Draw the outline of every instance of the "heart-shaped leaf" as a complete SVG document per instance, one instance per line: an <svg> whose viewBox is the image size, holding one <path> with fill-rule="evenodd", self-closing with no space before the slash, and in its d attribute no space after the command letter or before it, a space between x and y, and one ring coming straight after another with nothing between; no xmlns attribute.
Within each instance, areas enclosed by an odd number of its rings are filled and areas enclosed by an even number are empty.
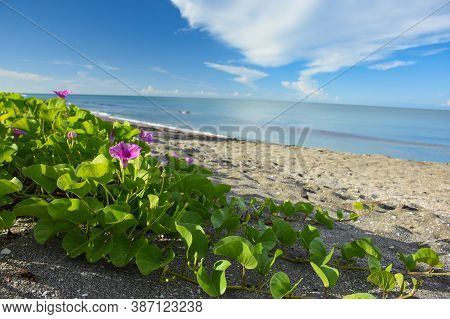
<svg viewBox="0 0 450 319"><path fill-rule="evenodd" d="M83 231L79 229L75 229L65 235L62 242L62 245L67 254L70 258L74 258L80 255L85 252L87 247L88 241L88 236Z"/></svg>
<svg viewBox="0 0 450 319"><path fill-rule="evenodd" d="M149 274L153 271L164 267L170 263L174 259L175 255L173 250L169 249L164 257L162 251L159 247L150 244L146 244L141 247L138 251L136 255L136 263L140 272L145 276Z"/></svg>
<svg viewBox="0 0 450 319"><path fill-rule="evenodd" d="M124 203L116 203L106 206L103 210L103 222L108 229L112 228L113 232L123 232L132 227L137 226L138 222L133 214L129 213L131 209L128 204Z"/></svg>
<svg viewBox="0 0 450 319"><path fill-rule="evenodd" d="M10 180L4 179L0 179L0 198L8 194L20 191L23 187L21 181L15 177Z"/></svg>
<svg viewBox="0 0 450 319"><path fill-rule="evenodd" d="M309 262L315 272L321 280L325 288L329 288L333 287L336 283L339 277L339 271L336 269L332 267L325 265L318 265L313 262Z"/></svg>
<svg viewBox="0 0 450 319"><path fill-rule="evenodd" d="M105 235L105 231L101 228L95 227L90 230L89 235L89 239L86 250L86 258L88 262L92 263L96 262L107 255L112 250L113 246L113 242Z"/></svg>
<svg viewBox="0 0 450 319"><path fill-rule="evenodd" d="M203 228L199 225L189 224L180 224L176 223L176 229L183 239L186 247L186 256L191 264L192 263L195 267L200 260L204 257L208 249L208 239L204 232Z"/></svg>
<svg viewBox="0 0 450 319"><path fill-rule="evenodd" d="M378 271L371 273L367 279L368 281L377 286L382 290L386 292L390 292L391 291L395 288L396 284L396 280L394 276L394 275L387 271L383 270L379 271Z"/></svg>
<svg viewBox="0 0 450 319"><path fill-rule="evenodd" d="M22 168L23 175L29 178L44 189L49 194L53 193L57 189L56 183L56 179L49 177L50 171L54 171L49 167L41 164L34 165Z"/></svg>
<svg viewBox="0 0 450 319"><path fill-rule="evenodd" d="M213 269L211 273L209 273L202 263L196 274L197 280L201 288L211 297L217 297L221 295L225 292L227 287L227 283L226 279L225 272L231 264L228 260L219 260L214 264Z"/></svg>
<svg viewBox="0 0 450 319"><path fill-rule="evenodd" d="M273 225L273 229L280 243L286 246L290 246L294 245L297 239L297 234L289 223L280 218L274 218L272 219Z"/></svg>
<svg viewBox="0 0 450 319"><path fill-rule="evenodd" d="M93 217L93 213L90 209L88 205L82 200L78 199L65 199L56 199L51 202L48 207L48 212L52 219L57 220L64 220L69 221L75 224L79 224L89 222Z"/></svg>
<svg viewBox="0 0 450 319"><path fill-rule="evenodd" d="M91 186L87 180L81 181L82 182L77 182L73 181L70 173L67 173L60 176L57 181L57 185L61 190L74 193L76 195L81 198L88 194L91 190Z"/></svg>
<svg viewBox="0 0 450 319"><path fill-rule="evenodd" d="M264 276L267 275L274 264L277 258L282 255L283 252L279 249L277 249L273 255L274 256L269 257L268 250L264 248L263 244L262 243L258 243L254 248L254 253L256 260L257 258L258 264L257 269L259 274Z"/></svg>
<svg viewBox="0 0 450 319"><path fill-rule="evenodd" d="M310 225L306 225L303 230L299 233L300 240L302 245L307 249L309 249L311 241L316 238L321 236L320 235L319 230L315 227Z"/></svg>
<svg viewBox="0 0 450 319"><path fill-rule="evenodd" d="M17 216L30 216L42 218L48 216L47 208L49 203L42 198L32 197L21 201L14 206L13 213Z"/></svg>
<svg viewBox="0 0 450 319"><path fill-rule="evenodd" d="M11 212L6 210L4 210L0 212L0 231L2 230L11 228L14 224L16 219L15 215Z"/></svg>
<svg viewBox="0 0 450 319"><path fill-rule="evenodd" d="M292 294L300 283L302 279L301 279L293 285L292 286L289 278L287 274L283 272L276 272L272 277L270 281L270 291L272 295L275 299L280 299L288 295Z"/></svg>
<svg viewBox="0 0 450 319"><path fill-rule="evenodd" d="M108 173L111 174L113 169L112 169L110 160L107 159L104 155L100 154L94 160L87 162L82 163L77 167L76 172L76 176L84 178L103 179Z"/></svg>
<svg viewBox="0 0 450 319"><path fill-rule="evenodd" d="M229 236L222 239L214 245L214 254L219 255L226 256L235 260L247 269L253 269L257 267L258 263L253 253L253 245L247 240L239 236Z"/></svg>

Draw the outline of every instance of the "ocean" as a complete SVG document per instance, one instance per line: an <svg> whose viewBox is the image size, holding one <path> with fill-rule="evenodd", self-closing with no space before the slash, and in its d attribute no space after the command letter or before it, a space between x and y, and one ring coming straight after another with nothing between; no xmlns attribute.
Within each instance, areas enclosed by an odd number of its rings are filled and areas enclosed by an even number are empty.
<svg viewBox="0 0 450 319"><path fill-rule="evenodd" d="M170 127L184 128L232 137L282 144L299 145L314 148L325 148L336 151L360 154L381 154L396 158L434 162L450 162L450 110L443 110L332 104L301 103L279 116L293 102L234 99L165 97L118 96L94 95L70 95L67 101L101 115ZM48 98L53 95L31 94L40 98Z"/></svg>

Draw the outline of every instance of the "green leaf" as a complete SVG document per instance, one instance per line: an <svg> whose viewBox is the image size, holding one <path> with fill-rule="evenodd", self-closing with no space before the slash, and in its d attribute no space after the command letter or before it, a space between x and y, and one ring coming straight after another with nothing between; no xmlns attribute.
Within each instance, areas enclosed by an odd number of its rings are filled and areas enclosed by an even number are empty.
<svg viewBox="0 0 450 319"><path fill-rule="evenodd" d="M195 266L205 255L208 249L208 239L203 229L200 225L188 224L180 224L176 223L176 229L183 239L186 247L186 256L190 262Z"/></svg>
<svg viewBox="0 0 450 319"><path fill-rule="evenodd" d="M225 292L227 287L227 283L226 279L225 272L231 264L228 260L218 260L214 265L213 269L210 274L202 264L197 272L196 278L199 284L202 289L211 297L217 297L221 295Z"/></svg>
<svg viewBox="0 0 450 319"><path fill-rule="evenodd" d="M169 249L166 256L163 256L162 250L159 247L149 244L141 246L136 255L136 263L141 274L145 276L149 274L153 271L164 267L170 263L174 259L175 255L174 250Z"/></svg>
<svg viewBox="0 0 450 319"><path fill-rule="evenodd" d="M342 220L344 216L343 212L341 211L343 210L337 210L336 213L338 220Z"/></svg>
<svg viewBox="0 0 450 319"><path fill-rule="evenodd" d="M267 248L266 250L262 243L258 243L254 248L254 255L258 263L257 269L259 274L264 276L267 275L274 264L277 258L282 255L283 252L279 249L276 250L272 257L269 257Z"/></svg>
<svg viewBox="0 0 450 319"><path fill-rule="evenodd" d="M130 228L136 226L138 222L133 214L130 213L130 208L128 204L124 203L116 203L105 207L103 210L103 222L108 229L112 227L115 232L121 232L125 231Z"/></svg>
<svg viewBox="0 0 450 319"><path fill-rule="evenodd" d="M17 216L30 216L42 218L48 216L47 208L49 203L43 199L35 197L33 197L23 200L15 205L12 212Z"/></svg>
<svg viewBox="0 0 450 319"><path fill-rule="evenodd" d="M33 234L36 241L40 244L44 244L54 233L54 221L49 218L40 218L36 224L33 229Z"/></svg>
<svg viewBox="0 0 450 319"><path fill-rule="evenodd" d="M295 206L296 211L304 213L306 216L310 216L314 210L314 206L312 204L304 202L297 202Z"/></svg>
<svg viewBox="0 0 450 319"><path fill-rule="evenodd" d="M354 241L350 243L343 244L341 251L342 255L346 260L350 260L355 257L363 258L367 255L375 258L381 260L382 254L378 247L373 243L371 239L367 237L362 238Z"/></svg>
<svg viewBox="0 0 450 319"><path fill-rule="evenodd" d="M90 263L94 263L107 255L112 250L113 246L113 242L107 238L103 229L96 227L90 230L89 235L89 239L86 250L86 258Z"/></svg>
<svg viewBox="0 0 450 319"><path fill-rule="evenodd" d="M0 212L0 231L3 230L11 228L14 224L16 219L14 214L12 212L5 210L4 210Z"/></svg>
<svg viewBox="0 0 450 319"><path fill-rule="evenodd" d="M313 262L309 262L315 272L321 280L325 288L329 288L333 287L336 283L339 277L339 271L336 269L326 265L318 265Z"/></svg>
<svg viewBox="0 0 450 319"><path fill-rule="evenodd" d="M41 164L34 165L22 168L22 172L24 176L29 178L44 189L49 194L53 193L57 188L55 179L48 176L52 170L51 168L45 165Z"/></svg>
<svg viewBox="0 0 450 319"><path fill-rule="evenodd" d="M325 225L327 228L332 229L334 224L334 223L333 219L329 216L328 212L324 211L320 210L322 209L317 209L315 216L315 219L321 224Z"/></svg>
<svg viewBox="0 0 450 319"><path fill-rule="evenodd" d="M211 222L214 228L219 230L220 231L224 229L225 229L231 232L232 231L236 230L240 225L240 220L239 216L235 215L236 214L231 213L229 209L219 209L215 211L214 211L211 216Z"/></svg>
<svg viewBox="0 0 450 319"><path fill-rule="evenodd" d="M0 198L8 194L20 191L23 187L21 181L15 177L10 180L4 179L0 179Z"/></svg>
<svg viewBox="0 0 450 319"><path fill-rule="evenodd" d="M368 259L368 263L369 269L371 273L374 272L382 270L380 260L372 256L369 256Z"/></svg>
<svg viewBox="0 0 450 319"><path fill-rule="evenodd" d="M12 162L13 160L13 156L17 151L17 146L16 144L6 145L1 145L0 143L0 164L4 162Z"/></svg>
<svg viewBox="0 0 450 319"><path fill-rule="evenodd" d="M81 182L77 182L73 181L70 173L67 173L60 176L57 181L57 185L61 190L74 193L76 195L81 198L88 194L91 190L91 186L87 180L85 180Z"/></svg>
<svg viewBox="0 0 450 319"><path fill-rule="evenodd" d="M126 234L122 233L121 234L117 234L112 237L112 248L108 256L112 264L117 267L122 267L128 264L130 260L129 256L129 252L131 248L131 243Z"/></svg>
<svg viewBox="0 0 450 319"><path fill-rule="evenodd" d="M354 293L356 294L352 294L343 296L343 299L376 299L375 296L369 293Z"/></svg>
<svg viewBox="0 0 450 319"><path fill-rule="evenodd" d="M258 229L251 227L247 225L246 226L245 230L246 236L253 244L256 244L261 243L265 249L269 251L273 248L275 247L277 240L275 233L272 228L270 228L261 223L260 228L261 229Z"/></svg>
<svg viewBox="0 0 450 319"><path fill-rule="evenodd" d="M396 273L394 276L396 281L399 288L400 296L405 290L406 286L406 282L404 278L403 274L399 273Z"/></svg>
<svg viewBox="0 0 450 319"><path fill-rule="evenodd" d="M89 221L93 218L93 213L90 209L88 205L82 200L78 199L69 199L56 199L51 202L48 207L48 212L52 219L57 220L64 220L69 221L75 224L80 224L85 223Z"/></svg>
<svg viewBox="0 0 450 319"><path fill-rule="evenodd" d="M433 249L429 248L421 248L413 254L413 257L416 263L422 262L427 264L432 267L437 268L442 268L443 264L440 262L439 257L435 251Z"/></svg>
<svg viewBox="0 0 450 319"><path fill-rule="evenodd" d="M275 299L280 299L288 295L292 294L300 283L301 279L298 282L291 286L291 283L289 278L287 274L283 272L276 272L272 277L270 281L270 291L272 295Z"/></svg>
<svg viewBox="0 0 450 319"><path fill-rule="evenodd" d="M107 174L112 172L111 163L104 155L100 154L93 161L81 163L76 170L76 176L84 178L93 178L98 179L103 177Z"/></svg>
<svg viewBox="0 0 450 319"><path fill-rule="evenodd" d="M219 255L226 256L235 260L247 269L253 269L257 267L258 263L253 253L253 247L251 243L247 240L241 237L237 236L229 236L222 239L214 245L214 254Z"/></svg>
<svg viewBox="0 0 450 319"><path fill-rule="evenodd" d="M309 249L310 260L315 263L319 265L324 265L328 263L331 259L333 255L334 251L334 247L332 248L328 254L321 238L317 237L312 240L310 244Z"/></svg>
<svg viewBox="0 0 450 319"><path fill-rule="evenodd" d="M381 271L377 271L370 274L367 279L368 281L377 286L382 290L386 292L390 292L391 291L395 288L396 282L394 275L387 271L383 270Z"/></svg>
<svg viewBox="0 0 450 319"><path fill-rule="evenodd" d="M359 210L364 210L364 204L360 202L354 202L352 205L354 209Z"/></svg>
<svg viewBox="0 0 450 319"><path fill-rule="evenodd" d="M382 256L382 254L378 247L374 245L371 239L367 237L363 237L363 238L356 240L356 244L362 249L364 250L366 254L380 260Z"/></svg>
<svg viewBox="0 0 450 319"><path fill-rule="evenodd" d="M294 245L297 239L297 235L296 233L290 224L282 219L278 218L272 218L273 225L273 229L280 243L286 246L290 246Z"/></svg>
<svg viewBox="0 0 450 319"><path fill-rule="evenodd" d="M74 258L80 255L86 251L88 239L87 235L83 231L79 229L75 229L65 235L62 242L62 246L70 258Z"/></svg>
<svg viewBox="0 0 450 319"><path fill-rule="evenodd" d="M304 248L309 249L310 244L312 240L320 236L319 230L315 227L310 225L306 225L302 231L299 234L300 239L301 243L304 247Z"/></svg>
<svg viewBox="0 0 450 319"><path fill-rule="evenodd" d="M405 255L399 252L396 254L403 263L408 271L414 270L416 268L417 264L415 260L414 259L413 254Z"/></svg>
<svg viewBox="0 0 450 319"><path fill-rule="evenodd" d="M297 212L296 208L290 201L286 200L285 200L281 206L280 209L283 214L288 217L293 215Z"/></svg>

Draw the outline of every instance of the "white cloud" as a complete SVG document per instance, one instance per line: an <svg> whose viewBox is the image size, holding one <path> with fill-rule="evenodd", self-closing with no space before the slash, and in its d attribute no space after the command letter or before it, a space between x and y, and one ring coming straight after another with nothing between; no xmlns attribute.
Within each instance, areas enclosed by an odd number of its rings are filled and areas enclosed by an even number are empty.
<svg viewBox="0 0 450 319"><path fill-rule="evenodd" d="M450 106L450 100L447 101L447 106Z"/></svg>
<svg viewBox="0 0 450 319"><path fill-rule="evenodd" d="M94 67L90 64L86 64L74 63L70 61L62 60L54 60L49 62L52 64L59 65L63 65L78 66L86 68L90 70L94 69L92 68Z"/></svg>
<svg viewBox="0 0 450 319"><path fill-rule="evenodd" d="M52 78L47 76L43 76L38 74L26 72L20 72L12 70L0 69L0 77L7 78L29 81L48 81L52 80Z"/></svg>
<svg viewBox="0 0 450 319"><path fill-rule="evenodd" d="M448 48L435 48L437 49L432 49L425 51L420 54L422 56L430 56L439 54L444 52L448 50Z"/></svg>
<svg viewBox="0 0 450 319"><path fill-rule="evenodd" d="M258 80L269 75L264 72L249 68L241 66L236 66L220 64L215 63L205 62L205 65L211 68L231 74L237 76L232 80L248 85L252 85L254 81Z"/></svg>
<svg viewBox="0 0 450 319"><path fill-rule="evenodd" d="M169 90L163 90L157 89L150 85L146 86L148 87L142 89L141 92L142 93L145 95L161 95L165 96L166 95L170 96L175 95L179 95L180 92L179 89Z"/></svg>
<svg viewBox="0 0 450 319"><path fill-rule="evenodd" d="M305 61L305 67L300 71L298 80L293 82L284 81L285 86L293 88L311 90L311 78L319 73L335 72L352 65L365 57L433 11L442 4L442 0L390 0L366 1L343 0L339 1L327 0L304 0L300 1L284 0L234 0L220 1L198 0L171 0L179 9L183 17L187 19L191 27L206 31L224 43L240 50L247 62L265 67L285 65L297 61ZM392 53L398 50L450 41L450 13L447 7L413 28L381 50L367 58L368 63L386 59Z"/></svg>
<svg viewBox="0 0 450 319"><path fill-rule="evenodd" d="M396 60L392 60L394 61L390 61L376 64L368 66L369 69L384 71L395 68L405 66L413 65L417 62L415 61L408 61Z"/></svg>
<svg viewBox="0 0 450 319"><path fill-rule="evenodd" d="M155 66L151 68L151 70L158 73L167 74L168 72L168 71L158 66Z"/></svg>
<svg viewBox="0 0 450 319"><path fill-rule="evenodd" d="M102 68L107 70L114 71L119 70L119 67L114 66L103 63L98 63L98 65Z"/></svg>

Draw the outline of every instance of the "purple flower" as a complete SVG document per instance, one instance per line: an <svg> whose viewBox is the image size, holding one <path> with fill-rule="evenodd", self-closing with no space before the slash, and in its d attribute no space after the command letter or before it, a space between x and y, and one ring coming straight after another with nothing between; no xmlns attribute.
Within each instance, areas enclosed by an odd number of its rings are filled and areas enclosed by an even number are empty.
<svg viewBox="0 0 450 319"><path fill-rule="evenodd" d="M152 133L149 131L142 130L140 134L138 136L139 140L143 141L144 142L149 143L153 142L154 139Z"/></svg>
<svg viewBox="0 0 450 319"><path fill-rule="evenodd" d="M53 91L57 96L63 99L65 99L68 95L72 93L70 90L64 90L60 91Z"/></svg>
<svg viewBox="0 0 450 319"><path fill-rule="evenodd" d="M67 134L67 138L70 140L75 139L77 137L77 133L74 131L69 131Z"/></svg>
<svg viewBox="0 0 450 319"><path fill-rule="evenodd" d="M172 158L173 157L177 159L181 158L180 157L178 153L177 152L173 152L172 154Z"/></svg>
<svg viewBox="0 0 450 319"><path fill-rule="evenodd" d="M193 164L194 160L192 157L188 156L186 156L185 159L186 163L190 165Z"/></svg>
<svg viewBox="0 0 450 319"><path fill-rule="evenodd" d="M128 163L128 161L137 158L140 154L141 149L138 145L134 144L130 144L121 142L120 143L116 145L109 148L109 152L112 157L115 158L119 159L123 168L127 167Z"/></svg>
<svg viewBox="0 0 450 319"><path fill-rule="evenodd" d="M113 144L115 139L115 135L114 130L111 130L109 134L109 143L112 144Z"/></svg>
<svg viewBox="0 0 450 319"><path fill-rule="evenodd" d="M22 135L26 135L27 134L26 131L16 128L13 128L12 130L12 134L13 134L15 138L17 138Z"/></svg>

